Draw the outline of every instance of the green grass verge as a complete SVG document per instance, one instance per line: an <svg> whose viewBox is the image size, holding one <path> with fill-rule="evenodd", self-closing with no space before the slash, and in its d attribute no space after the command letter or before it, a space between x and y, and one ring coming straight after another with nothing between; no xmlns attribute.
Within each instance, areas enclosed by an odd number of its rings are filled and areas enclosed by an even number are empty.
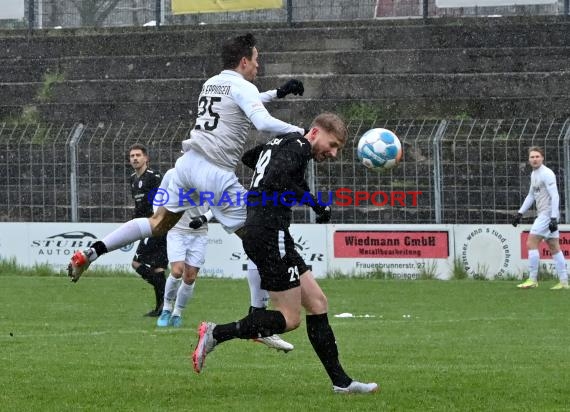
<svg viewBox="0 0 570 412"><path fill-rule="evenodd" d="M195 295L184 314L184 328L157 330L153 320L142 316L154 303L150 286L135 277L83 277L76 285L61 277L15 276L4 273L0 295L0 402L3 410L79 411L237 411L254 410L289 411L568 411L570 324L567 319L570 293L547 290L555 281L543 282L536 290L518 290L512 281L409 281L366 279L324 279L320 282L329 299L331 325L335 332L343 366L353 378L381 383L382 392L371 396L336 396L306 337L304 326L284 336L297 348L287 355L248 341L231 341L219 346L208 358L205 369L199 376L192 371L188 356L196 342L195 326L202 320L226 322L241 318L250 302L246 280L198 279ZM336 318L332 315L344 312L374 317Z"/></svg>

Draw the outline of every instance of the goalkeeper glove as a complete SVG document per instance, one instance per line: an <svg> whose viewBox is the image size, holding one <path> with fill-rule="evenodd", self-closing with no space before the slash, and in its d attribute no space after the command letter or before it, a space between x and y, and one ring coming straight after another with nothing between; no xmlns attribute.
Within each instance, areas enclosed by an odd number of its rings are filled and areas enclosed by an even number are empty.
<svg viewBox="0 0 570 412"><path fill-rule="evenodd" d="M522 218L522 214L521 213L517 213L513 218L512 220L512 224L515 228L520 223Z"/></svg>
<svg viewBox="0 0 570 412"><path fill-rule="evenodd" d="M207 218L203 215L200 215L200 216L193 218L189 224L189 227L193 229L197 229L201 227L203 224L207 222Z"/></svg>
<svg viewBox="0 0 570 412"><path fill-rule="evenodd" d="M304 92L304 87L301 81L295 79L291 79L279 88L277 90L277 98L283 98L289 94L300 95L302 96Z"/></svg>
<svg viewBox="0 0 570 412"><path fill-rule="evenodd" d="M558 230L558 223L557 218L552 218L550 219L549 228L550 232L554 232Z"/></svg>

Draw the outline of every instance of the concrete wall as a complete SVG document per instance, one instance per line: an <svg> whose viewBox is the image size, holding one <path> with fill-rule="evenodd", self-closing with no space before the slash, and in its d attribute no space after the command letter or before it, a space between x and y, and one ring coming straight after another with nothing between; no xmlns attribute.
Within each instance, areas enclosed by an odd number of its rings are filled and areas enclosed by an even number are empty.
<svg viewBox="0 0 570 412"><path fill-rule="evenodd" d="M320 23L287 27L279 24L247 26L258 38L262 68L257 83L260 90L275 88L291 76L305 81L305 96L272 103L271 111L285 120L311 117L324 109L345 112L356 104L366 105L386 117L452 117L458 115L478 117L564 117L570 114L570 77L567 65L570 49L570 23L562 18L552 17L529 18L401 20L388 21ZM35 32L31 34L10 32L0 33L0 117L18 118L24 109L43 120L87 121L116 120L134 121L187 120L192 114L201 84L205 79L219 71L219 45L224 38L246 31L228 26L171 27L159 30L138 28L91 31L72 30Z"/></svg>

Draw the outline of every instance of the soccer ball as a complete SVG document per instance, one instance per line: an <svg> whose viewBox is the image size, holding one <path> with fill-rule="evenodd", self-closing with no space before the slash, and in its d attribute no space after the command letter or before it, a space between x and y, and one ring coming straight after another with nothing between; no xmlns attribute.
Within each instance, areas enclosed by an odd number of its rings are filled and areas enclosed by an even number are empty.
<svg viewBox="0 0 570 412"><path fill-rule="evenodd" d="M357 148L357 156L363 165L370 169L381 171L391 169L397 165L401 159L403 153L401 143L398 137L392 131L381 128L376 128L367 131L359 140Z"/></svg>

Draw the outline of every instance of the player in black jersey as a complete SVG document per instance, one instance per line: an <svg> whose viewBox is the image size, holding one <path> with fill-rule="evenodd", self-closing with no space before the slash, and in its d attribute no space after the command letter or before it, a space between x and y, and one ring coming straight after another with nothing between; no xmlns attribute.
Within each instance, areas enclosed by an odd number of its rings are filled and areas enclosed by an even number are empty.
<svg viewBox="0 0 570 412"><path fill-rule="evenodd" d="M165 275L165 269L168 265L166 242L166 235L144 239L140 241L131 265L141 277L154 287L156 306L144 316L158 317L162 310L166 280ZM129 148L129 161L134 170L130 177L131 194L135 204L132 218L147 218L153 215L153 206L148 196L159 187L162 179L160 172L148 168L148 152L145 146L141 144L135 144Z"/></svg>
<svg viewBox="0 0 570 412"><path fill-rule="evenodd" d="M288 228L291 220L291 205L296 204L308 204L317 213L319 223L327 223L330 219L330 207L319 204L314 195L309 192L305 177L306 168L311 158L318 162L335 157L346 143L348 133L344 122L335 114L325 113L314 119L310 130L304 135L293 133L279 136L247 152L242 159L247 166L255 170L249 195L243 245L247 254L258 267L261 278L261 287L269 291L275 310L255 311L239 321L220 325L203 321L198 328L199 340L193 355L194 368L198 373L202 370L206 355L222 342L235 338L248 339L291 331L299 326L301 321L301 307L305 307L308 337L332 382L334 393L372 393L378 390L378 384L358 382L349 377L340 365L335 337L328 320L328 306L326 297L296 249Z"/></svg>

